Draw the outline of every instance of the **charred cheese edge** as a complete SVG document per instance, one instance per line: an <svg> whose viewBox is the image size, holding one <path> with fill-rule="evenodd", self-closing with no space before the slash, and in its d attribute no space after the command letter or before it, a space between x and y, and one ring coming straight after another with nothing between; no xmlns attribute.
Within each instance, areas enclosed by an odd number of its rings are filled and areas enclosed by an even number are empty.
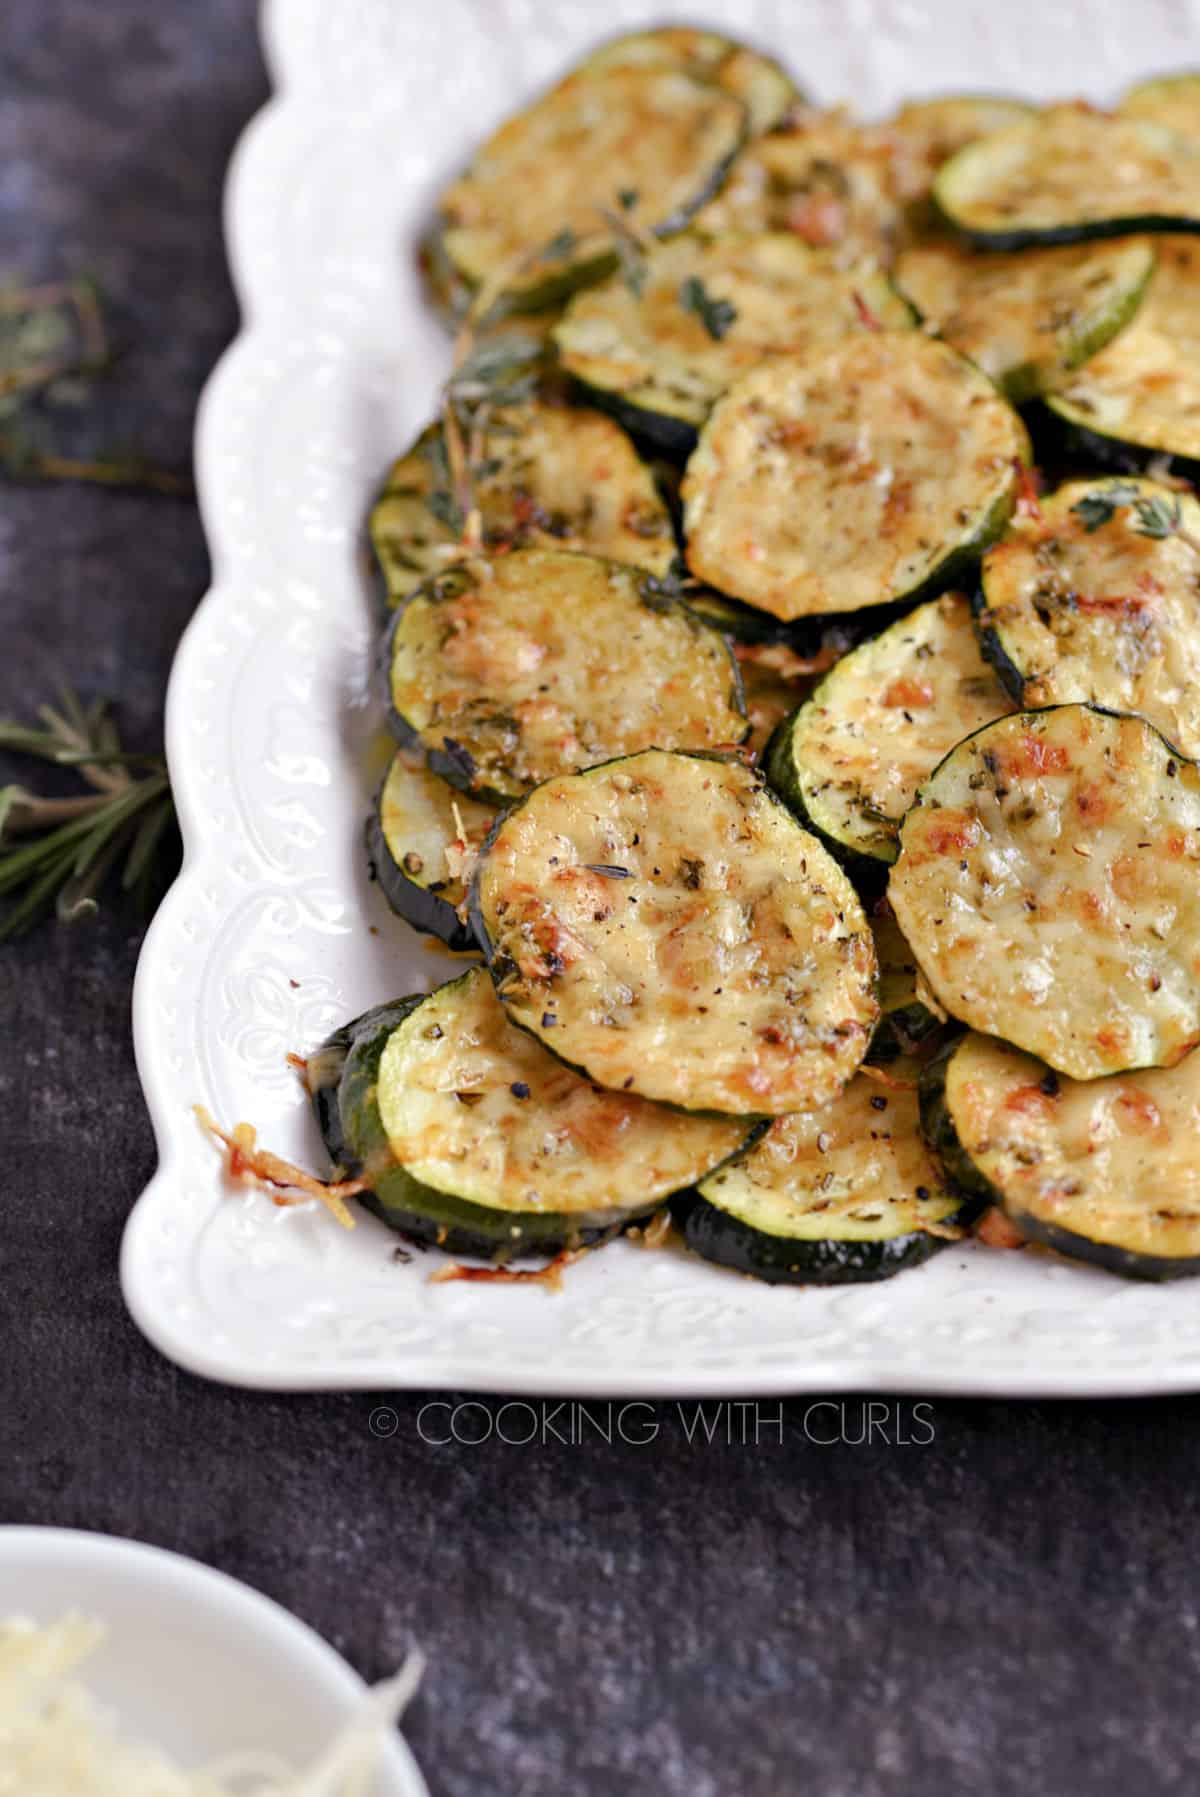
<svg viewBox="0 0 1200 1797"><path fill-rule="evenodd" d="M465 563L417 588L394 619L388 650L392 726L402 744L419 744L433 770L485 802L506 803L555 773L656 745L705 749L738 744L748 730L737 669L726 640L633 567L560 550L525 549L482 563Z"/></svg>
<svg viewBox="0 0 1200 1797"><path fill-rule="evenodd" d="M1058 1077L1040 1060L974 1031L966 1035L929 1074L925 1104L932 1128L955 1156L968 1163L974 1177L1026 1237L1132 1278L1164 1279L1200 1273L1200 1160L1195 1149L1200 1130L1200 1056L1190 1056L1177 1066L1082 1082Z"/></svg>
<svg viewBox="0 0 1200 1797"><path fill-rule="evenodd" d="M393 1227L456 1252L505 1257L528 1250L551 1251L592 1239L658 1207L676 1190L696 1181L745 1144L748 1130L741 1120L686 1116L630 1095L604 1091L569 1069L509 1021L485 969L478 966L426 996L381 1008L334 1037L318 1075L319 1114L336 1161L369 1181L363 1201Z"/></svg>
<svg viewBox="0 0 1200 1797"><path fill-rule="evenodd" d="M865 328L865 318L896 329L912 325L914 315L881 272L870 264L844 270L830 253L808 247L792 233L729 233L711 240L685 235L659 247L648 260L646 278L638 294L618 277L574 297L554 337L567 372L599 394L617 398L630 412L698 428L722 393L740 376L772 352L804 353ZM729 324L716 336L686 299L689 283L699 281L708 298L732 309Z"/></svg>
<svg viewBox="0 0 1200 1797"><path fill-rule="evenodd" d="M650 472L618 425L595 410L537 402L505 408L491 417L485 444L486 474L472 482L472 498L481 513L483 545L487 551L549 541L643 567L664 577L677 552L670 516ZM393 605L460 555L464 522L453 488L442 425L434 423L393 466L369 519L372 543Z"/></svg>
<svg viewBox="0 0 1200 1797"><path fill-rule="evenodd" d="M733 385L713 410L688 465L683 487L686 560L697 577L783 619L857 610L922 596L922 589L943 585L1001 532L1014 504L1020 464L1029 454L1025 427L985 376L954 351L916 331L865 331L813 357L775 356Z"/></svg>
<svg viewBox="0 0 1200 1797"><path fill-rule="evenodd" d="M920 1135L915 1064L902 1064L896 1074L912 1083L886 1089L863 1074L855 1077L829 1106L777 1119L759 1142L673 1203L689 1245L702 1256L774 1282L836 1284L879 1280L921 1263L953 1239L952 1225L964 1216L964 1197L945 1182Z"/></svg>
<svg viewBox="0 0 1200 1797"><path fill-rule="evenodd" d="M442 193L439 252L469 287L495 292L498 307L539 308L616 266L611 232L602 215L622 208L621 195L634 196L624 208L625 224L636 231L667 235L679 229L719 185L747 135L747 111L741 99L707 79L699 79L670 63L628 61L572 72L526 110L507 120L479 149L467 170Z"/></svg>
<svg viewBox="0 0 1200 1797"><path fill-rule="evenodd" d="M740 760L652 751L545 783L499 821L482 855L471 894L471 916L511 1017L601 1084L695 1110L773 1115L830 1101L864 1057L876 1018L874 946L859 901L839 867Z"/></svg>
<svg viewBox="0 0 1200 1797"><path fill-rule="evenodd" d="M995 674L982 657L965 595L951 592L921 606L842 658L801 708L775 733L767 763L767 778L794 811L840 855L889 863L897 857L900 823L922 783L952 746L1013 706Z"/></svg>
<svg viewBox="0 0 1200 1797"><path fill-rule="evenodd" d="M414 766L402 751L393 758L376 800L367 831L368 859L390 908L417 929L435 935L458 951L474 946L471 931L458 912L466 897L466 873L495 819L495 810L455 790L423 766Z"/></svg>
<svg viewBox="0 0 1200 1797"><path fill-rule="evenodd" d="M1071 372L1105 346L1134 317L1155 266L1154 249L1147 239L1046 247L1009 255L981 252L950 242L927 244L905 251L896 262L895 279L929 327L983 370L1015 405L1059 387Z"/></svg>
<svg viewBox="0 0 1200 1797"><path fill-rule="evenodd" d="M1019 702L1032 708L1079 701L1141 714L1190 757L1200 753L1200 554L1176 533L1155 539L1141 529L1147 506L1169 521L1177 512L1181 528L1200 539L1200 502L1149 480L1104 478L1071 482L1040 502L1039 513L1022 516L984 559L979 622L984 649Z"/></svg>
<svg viewBox="0 0 1200 1797"><path fill-rule="evenodd" d="M720 87L740 100L746 108L749 131L755 136L773 129L802 98L799 88L779 62L760 51L721 34L685 26L670 26L627 34L610 41L585 59L584 71L595 73L616 66L671 66Z"/></svg>
<svg viewBox="0 0 1200 1797"><path fill-rule="evenodd" d="M954 749L927 780L902 825L900 855L890 874L888 898L933 993L947 1012L967 1025L1036 1054L1057 1071L1082 1080L1146 1066L1173 1065L1192 1049L1200 1032L1200 772L1143 720L1076 704L1000 718Z"/></svg>
<svg viewBox="0 0 1200 1797"><path fill-rule="evenodd" d="M1185 463L1200 462L1200 244L1186 236L1157 238L1157 265L1144 300L1132 322L1104 349L1077 371L1047 402L1052 413L1079 436L1081 449L1108 465L1131 458L1135 465L1159 454L1178 458Z"/></svg>
<svg viewBox="0 0 1200 1797"><path fill-rule="evenodd" d="M985 247L1017 250L1040 243L1064 243L1143 230L1200 230L1200 146L1154 123L1064 103L967 146L945 164L934 181L934 199L949 222Z"/></svg>

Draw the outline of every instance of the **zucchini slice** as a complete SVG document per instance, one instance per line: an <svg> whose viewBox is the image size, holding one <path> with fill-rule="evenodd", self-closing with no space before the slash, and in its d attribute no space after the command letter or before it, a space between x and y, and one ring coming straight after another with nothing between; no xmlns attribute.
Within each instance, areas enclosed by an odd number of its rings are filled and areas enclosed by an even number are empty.
<svg viewBox="0 0 1200 1797"><path fill-rule="evenodd" d="M866 1060L874 1065L926 1053L946 1024L922 998L916 959L885 898L873 910L870 919L878 969L878 994L881 1013Z"/></svg>
<svg viewBox="0 0 1200 1797"><path fill-rule="evenodd" d="M754 136L773 129L804 97L787 71L774 59L757 50L715 32L688 27L668 26L624 35L604 45L585 60L584 71L595 73L617 66L656 66L678 69L698 79L712 82L739 99L746 108L749 129Z"/></svg>
<svg viewBox="0 0 1200 1797"><path fill-rule="evenodd" d="M331 1156L346 1172L372 1182L361 1201L397 1231L459 1254L506 1259L522 1253L550 1253L596 1239L658 1208L673 1192L701 1177L746 1143L746 1126L728 1118L688 1117L627 1094L602 1091L564 1066L508 1021L485 969L477 966L432 993L379 1008L332 1037L316 1061L313 1099Z"/></svg>
<svg viewBox="0 0 1200 1797"><path fill-rule="evenodd" d="M739 743L748 730L737 667L726 641L636 568L566 551L526 548L486 563L464 563L417 588L395 617L388 645L392 727L402 746L419 745L433 771L487 803L504 804L553 774L653 745L711 748Z"/></svg>
<svg viewBox="0 0 1200 1797"><path fill-rule="evenodd" d="M1129 1277L1160 1280L1200 1273L1200 1160L1196 1153L1197 1120L1200 1116L1200 1056L1191 1056L1178 1066L1087 1082L1059 1078L1043 1062L974 1031L959 1039L923 1075L922 1107L931 1136L942 1147L946 1161L994 1200L1025 1237Z"/></svg>
<svg viewBox="0 0 1200 1797"><path fill-rule="evenodd" d="M1177 460L1186 475L1200 471L1200 245L1185 237L1157 239L1157 266L1142 305L1131 324L1047 401L1050 411L1074 435L1076 448L1107 466L1137 467L1163 454Z"/></svg>
<svg viewBox="0 0 1200 1797"><path fill-rule="evenodd" d="M948 1014L1039 1056L1057 1071L1079 1079L1179 1061L1200 1038L1200 772L1146 722L1080 704L1000 718L952 750L922 788L901 829L901 850L889 882L889 900L934 995Z"/></svg>
<svg viewBox="0 0 1200 1797"><path fill-rule="evenodd" d="M948 593L921 606L842 658L810 697L776 732L767 761L767 778L797 815L849 863L895 861L901 822L921 784L951 747L992 719L1014 708L995 675L983 659L972 623L970 603L961 593Z"/></svg>
<svg viewBox="0 0 1200 1797"><path fill-rule="evenodd" d="M1034 248L1016 255L984 254L947 241L911 249L900 255L895 272L896 283L940 336L987 373L1014 405L1059 387L1070 372L1103 348L1134 317L1155 266L1154 250L1147 240Z"/></svg>
<svg viewBox="0 0 1200 1797"><path fill-rule="evenodd" d="M1037 244L1066 243L1143 231L1200 231L1200 145L1144 120L1107 114L1076 104L1063 104L966 146L945 164L934 181L934 199L944 217L982 248L1018 250Z"/></svg>
<svg viewBox="0 0 1200 1797"><path fill-rule="evenodd" d="M738 377L773 351L803 353L864 329L865 318L897 329L913 325L913 311L872 264L844 270L829 252L812 249L791 233L730 233L708 241L688 234L658 248L646 263L646 278L637 294L620 278L575 296L554 335L564 367L632 430L685 455L695 444L696 433L717 399Z"/></svg>
<svg viewBox="0 0 1200 1797"><path fill-rule="evenodd" d="M874 950L854 889L833 861L740 759L650 751L546 782L498 822L477 865L470 914L511 1018L599 1083L693 1110L770 1115L829 1102L862 1060L876 1019Z"/></svg>
<svg viewBox="0 0 1200 1797"><path fill-rule="evenodd" d="M619 427L596 410L538 402L506 408L492 416L487 430L485 473L473 479L472 495L481 514L483 543L490 552L549 541L643 567L664 577L677 551L671 519L651 474ZM419 582L443 571L459 549L464 522L450 476L443 426L436 422L394 466L370 516L370 534L392 606L407 596Z"/></svg>
<svg viewBox="0 0 1200 1797"><path fill-rule="evenodd" d="M953 1240L953 1227L976 1207L947 1185L930 1156L920 1133L916 1088L882 1090L876 1082L860 1074L829 1106L777 1119L759 1143L671 1203L687 1244L704 1257L774 1283L839 1284L881 1280L921 1263Z"/></svg>
<svg viewBox="0 0 1200 1797"><path fill-rule="evenodd" d="M1116 710L1140 713L1190 757L1200 753L1200 502L1146 479L1108 479L1071 482L1040 502L1039 514L1018 517L1007 537L984 557L979 624L984 650L1018 703L1031 708L1083 700Z"/></svg>
<svg viewBox="0 0 1200 1797"><path fill-rule="evenodd" d="M682 228L696 209L717 190L747 134L748 116L742 100L708 78L699 79L671 61L619 61L575 70L526 110L504 123L480 149L467 169L442 195L435 253L468 290L486 289L496 311L540 310L616 267L613 232L602 215L619 213L629 230L667 236Z"/></svg>
<svg viewBox="0 0 1200 1797"><path fill-rule="evenodd" d="M1005 96L985 94L957 94L906 103L880 127L891 149L890 175L893 192L910 205L928 198L936 172L957 152L981 138L1030 118L1036 110L1030 104Z"/></svg>
<svg viewBox="0 0 1200 1797"><path fill-rule="evenodd" d="M1155 78L1136 85L1126 92L1119 105L1118 111L1125 116L1149 121L1172 130L1185 137L1200 139L1200 72L1185 72L1170 76Z"/></svg>
<svg viewBox="0 0 1200 1797"><path fill-rule="evenodd" d="M886 267L902 228L902 215L890 188L890 147L880 132L855 120L845 108L805 111L781 128L751 143L738 158L720 192L695 216L695 228L716 236L731 231L787 231L811 246L831 250L845 266L871 260Z"/></svg>
<svg viewBox="0 0 1200 1797"><path fill-rule="evenodd" d="M951 579L1000 534L1012 510L1028 442L1022 422L982 373L954 351L916 331L865 331L812 357L776 356L744 375L715 406L689 464L683 486L688 564L700 578L783 619L853 610L923 597Z"/></svg>
<svg viewBox="0 0 1200 1797"><path fill-rule="evenodd" d="M458 914L466 896L465 864L477 853L495 819L495 810L455 791L428 769L412 766L400 752L392 760L366 828L369 862L390 907L418 930L437 936L455 951L474 948L474 935Z"/></svg>

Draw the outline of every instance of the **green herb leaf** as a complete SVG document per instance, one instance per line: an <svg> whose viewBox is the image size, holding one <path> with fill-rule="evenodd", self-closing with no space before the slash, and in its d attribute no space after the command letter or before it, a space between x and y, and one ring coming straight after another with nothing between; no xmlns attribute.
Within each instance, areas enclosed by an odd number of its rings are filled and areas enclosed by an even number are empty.
<svg viewBox="0 0 1200 1797"><path fill-rule="evenodd" d="M718 341L722 340L737 319L737 310L730 301L711 296L702 281L698 276L689 276L682 282L678 291L679 300L684 309L695 314L713 339Z"/></svg>
<svg viewBox="0 0 1200 1797"><path fill-rule="evenodd" d="M1182 508L1178 495L1172 500L1157 496L1149 499L1143 497L1136 501L1134 509L1138 520L1137 533L1152 539L1164 539L1176 533L1182 522Z"/></svg>

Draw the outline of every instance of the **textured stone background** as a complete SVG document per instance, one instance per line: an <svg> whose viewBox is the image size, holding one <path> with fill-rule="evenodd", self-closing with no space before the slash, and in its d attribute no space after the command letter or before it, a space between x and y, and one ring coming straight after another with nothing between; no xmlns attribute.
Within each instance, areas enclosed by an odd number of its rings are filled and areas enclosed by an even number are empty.
<svg viewBox="0 0 1200 1797"><path fill-rule="evenodd" d="M370 1676L392 1666L415 1635L431 1664L408 1731L437 1797L640 1793L682 1797L881 1797L890 1794L1195 1792L1200 1761L1199 1401L1096 1405L934 1404L932 1445L816 1445L804 1439L805 1404L788 1405L784 1443L691 1445L672 1406L661 1407L659 1437L646 1445L430 1447L417 1434L419 1399L395 1398L396 1435L373 1439L367 1419L382 1397L264 1397L219 1389L178 1373L141 1341L124 1314L115 1281L119 1235L129 1202L151 1172L154 1151L129 1046L129 993L137 947L135 920L116 913L77 933L50 929L0 956L0 1081L6 1166L0 1228L0 1519L112 1530L185 1551L250 1581L308 1619ZM32 277L92 268L118 300L117 325L131 348L118 378L74 429L98 448L125 440L169 463L187 459L195 396L235 322L218 227L221 175L237 131L265 95L249 0L11 0L0 12L0 270ZM172 648L207 579L203 536L191 505L75 488L0 490L0 711L21 711L65 672L87 693L114 693L132 739L153 742ZM862 1432L858 1402L847 1406L848 1435Z"/></svg>

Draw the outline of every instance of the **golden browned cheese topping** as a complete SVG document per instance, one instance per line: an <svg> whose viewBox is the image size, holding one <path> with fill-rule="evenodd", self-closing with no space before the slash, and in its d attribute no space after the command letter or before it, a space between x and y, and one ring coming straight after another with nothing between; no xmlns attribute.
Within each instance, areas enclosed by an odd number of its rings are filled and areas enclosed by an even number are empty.
<svg viewBox="0 0 1200 1797"><path fill-rule="evenodd" d="M866 331L814 357L780 356L763 363L736 383L714 409L688 466L683 488L688 562L699 577L783 619L883 605L911 593L963 545L997 534L1011 506L1019 461L1028 451L1024 427L985 376L947 347L917 332Z"/></svg>
<svg viewBox="0 0 1200 1797"><path fill-rule="evenodd" d="M1073 705L1001 719L962 744L937 770L902 826L900 855L890 875L889 899L926 978L944 1009L961 1021L1037 1054L1060 1072L1084 1079L1141 1066L1174 1064L1200 1039L1200 770L1179 758L1146 722Z"/></svg>
<svg viewBox="0 0 1200 1797"><path fill-rule="evenodd" d="M650 1204L697 1180L741 1145L746 1126L735 1119L691 1116L659 1107L631 1094L603 1090L567 1067L510 1021L485 970L478 967L440 990L391 1034L381 1058L376 1096L383 1128L397 1162L426 1185L494 1209L585 1215Z"/></svg>
<svg viewBox="0 0 1200 1797"><path fill-rule="evenodd" d="M1135 319L1107 346L1065 381L1056 399L1056 409L1085 428L1150 449L1200 459L1200 240L1191 236L1156 237L1157 267Z"/></svg>
<svg viewBox="0 0 1200 1797"><path fill-rule="evenodd" d="M798 1240L875 1241L903 1236L946 1221L962 1207L962 1196L949 1191L920 1136L915 1064L897 1062L897 1084L885 1092L875 1080L859 1074L829 1106L779 1118L750 1152L703 1182L701 1194L757 1231Z"/></svg>
<svg viewBox="0 0 1200 1797"><path fill-rule="evenodd" d="M652 752L546 784L506 818L480 868L478 899L504 1001L513 1017L602 1084L695 1109L772 1115L832 1100L863 1057L876 1016L872 939L854 890L830 857L741 763Z"/></svg>
<svg viewBox="0 0 1200 1797"><path fill-rule="evenodd" d="M671 26L621 36L586 58L585 70L595 71L618 65L657 65L673 67L719 86L743 102L747 110L749 129L755 134L769 130L799 100L796 86L777 61L717 33L689 27Z"/></svg>
<svg viewBox="0 0 1200 1797"><path fill-rule="evenodd" d="M641 462L627 436L609 419L592 409L533 403L505 408L492 416L478 460L485 472L472 475L469 497L480 512L483 545L490 552L508 546L554 543L637 565L663 576L676 555L671 520L649 469ZM461 552L465 521L453 489L442 429L433 427L394 465L371 517L372 538L394 600L404 597L421 580L446 568Z"/></svg>
<svg viewBox="0 0 1200 1797"><path fill-rule="evenodd" d="M959 1142L1017 1222L1026 1219L1146 1256L1175 1257L1200 1255L1200 1056L1190 1055L1178 1065L1088 1082L1048 1077L1044 1063L1001 1042L972 1033L959 1046L947 1069L945 1100Z"/></svg>
<svg viewBox="0 0 1200 1797"><path fill-rule="evenodd" d="M880 132L855 120L846 108L803 112L779 129L755 141L738 157L722 190L695 217L696 228L716 235L729 231L788 231L812 247L827 249L845 266L871 259L887 266L903 223L889 180L890 146Z"/></svg>
<svg viewBox="0 0 1200 1797"><path fill-rule="evenodd" d="M948 241L907 250L898 260L894 278L930 326L1019 401L1062 385L1072 369L1101 347L1134 313L1154 266L1154 251L1145 239L1036 248L1009 255L972 250Z"/></svg>
<svg viewBox="0 0 1200 1797"><path fill-rule="evenodd" d="M698 424L731 383L770 352L805 352L866 328L866 319L902 329L912 321L909 309L872 264L844 269L828 250L811 250L794 233L732 233L708 242L689 235L662 246L649 258L645 283L636 295L620 277L575 297L555 335L567 370L595 388L623 395L638 406ZM688 296L698 281L707 299L724 309L715 327Z"/></svg>
<svg viewBox="0 0 1200 1797"><path fill-rule="evenodd" d="M926 197L936 172L946 160L971 143L1029 117L1034 110L1025 102L994 95L961 95L906 103L879 130L891 150L890 169L892 189L899 199L909 203Z"/></svg>
<svg viewBox="0 0 1200 1797"><path fill-rule="evenodd" d="M936 191L958 225L973 231L1052 230L1126 219L1200 216L1200 147L1145 121L1109 115L1075 103L1051 108L968 147L946 165Z"/></svg>
<svg viewBox="0 0 1200 1797"><path fill-rule="evenodd" d="M985 612L981 621L1024 679L1023 703L1037 707L1082 700L1144 716L1189 756L1200 752L1200 506L1194 498L1147 480L1110 479L1071 482L1016 522L1008 537L989 552L984 563Z"/></svg>
<svg viewBox="0 0 1200 1797"><path fill-rule="evenodd" d="M811 815L840 842L861 852L890 860L895 856L901 820L920 786L947 751L984 724L1014 708L982 657L965 595L952 593L927 603L843 659L815 693L796 724L791 742L794 772Z"/></svg>
<svg viewBox="0 0 1200 1797"><path fill-rule="evenodd" d="M514 797L554 773L654 745L706 748L738 743L747 731L732 658L722 636L646 586L646 577L627 567L557 550L523 550L484 564L463 565L417 593L400 615L392 641L391 691L394 707L428 750L443 751L449 740L461 762L463 783L481 792Z"/></svg>
<svg viewBox="0 0 1200 1797"><path fill-rule="evenodd" d="M1132 88L1121 100L1118 110L1124 116L1145 120L1164 127L1193 140L1200 139L1200 76L1193 72L1151 80Z"/></svg>
<svg viewBox="0 0 1200 1797"><path fill-rule="evenodd" d="M555 266L572 265L610 247L611 236L600 215L620 207L619 194L635 196L625 209L626 224L638 229L678 227L713 188L744 137L747 112L738 97L669 66L651 63L575 72L493 134L461 177L442 194L443 246L452 263L479 284L512 267L512 286L534 282ZM547 250L538 269L519 270L523 256ZM571 232L574 241L563 244L562 232Z"/></svg>

